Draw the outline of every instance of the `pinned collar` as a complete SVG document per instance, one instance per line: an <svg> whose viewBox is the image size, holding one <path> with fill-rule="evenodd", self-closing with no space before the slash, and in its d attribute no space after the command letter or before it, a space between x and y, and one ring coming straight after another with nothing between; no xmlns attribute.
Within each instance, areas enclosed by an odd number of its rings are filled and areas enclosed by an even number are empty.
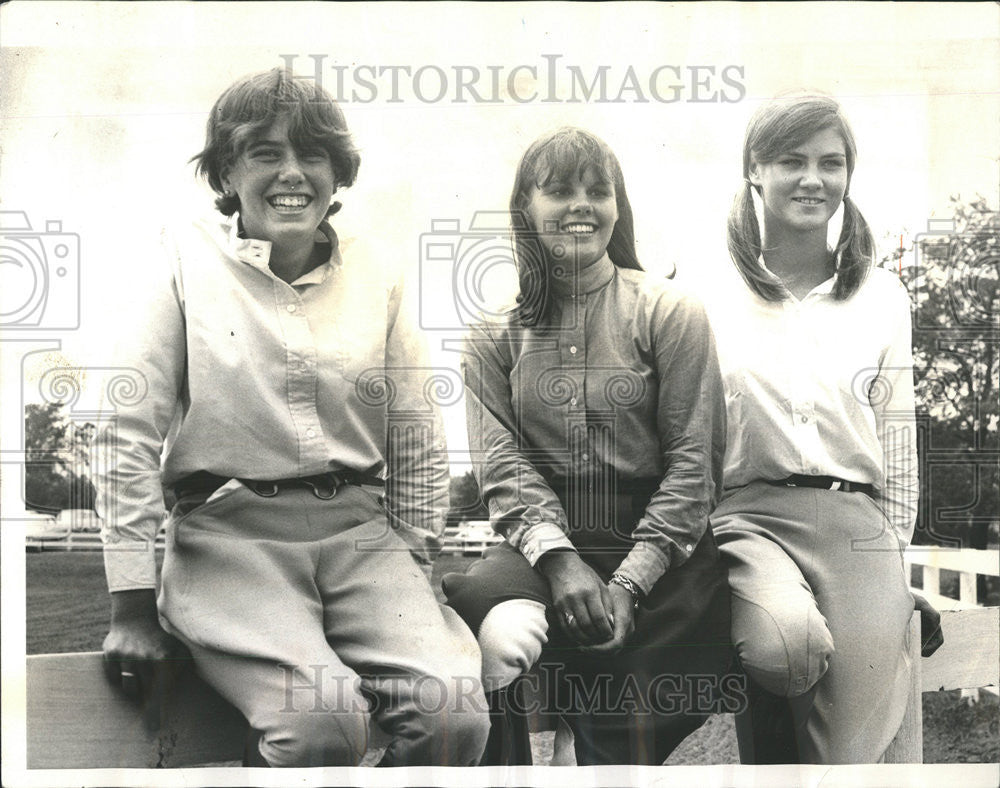
<svg viewBox="0 0 1000 788"><path fill-rule="evenodd" d="M258 269L270 273L269 264L272 246L272 242L258 239L246 238L243 231L241 220L237 211L229 220L228 237L228 251L233 257ZM315 236L316 242L330 245L330 255L327 261L295 280L294 284L309 284L322 282L333 268L342 265L338 236L325 218L318 227Z"/></svg>
<svg viewBox="0 0 1000 788"><path fill-rule="evenodd" d="M580 270L555 268L551 277L552 288L554 293L561 296L572 296L586 294L600 289L609 283L614 275L614 265L606 252L601 259Z"/></svg>

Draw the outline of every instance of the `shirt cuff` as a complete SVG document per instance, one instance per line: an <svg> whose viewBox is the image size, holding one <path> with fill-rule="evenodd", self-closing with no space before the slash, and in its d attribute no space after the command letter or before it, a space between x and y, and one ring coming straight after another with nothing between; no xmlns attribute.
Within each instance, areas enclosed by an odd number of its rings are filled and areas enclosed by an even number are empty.
<svg viewBox="0 0 1000 788"><path fill-rule="evenodd" d="M636 543L616 571L631 580L639 587L644 595L648 595L654 585L663 575L669 567L669 560L660 550L651 543L641 541Z"/></svg>
<svg viewBox="0 0 1000 788"><path fill-rule="evenodd" d="M105 543L103 552L106 576L109 592L151 588L156 589L155 541L123 541L112 543Z"/></svg>
<svg viewBox="0 0 1000 788"><path fill-rule="evenodd" d="M575 552L575 548L563 530L556 524L543 522L532 526L524 532L517 546L530 565L534 567L542 555L554 549L569 549Z"/></svg>

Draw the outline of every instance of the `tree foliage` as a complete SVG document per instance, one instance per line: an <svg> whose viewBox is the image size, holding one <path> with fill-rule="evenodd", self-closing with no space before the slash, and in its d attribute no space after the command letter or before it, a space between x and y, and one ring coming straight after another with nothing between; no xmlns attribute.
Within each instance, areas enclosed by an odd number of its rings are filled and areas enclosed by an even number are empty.
<svg viewBox="0 0 1000 788"><path fill-rule="evenodd" d="M921 513L915 542L945 542L985 548L996 528L1000 495L998 463L1000 408L998 385L1000 371L1000 214L981 197L968 202L952 197L954 228L918 235L913 244L913 264L900 269L900 274L910 293L913 310L914 377L920 429ZM901 249L886 262L898 264L906 249Z"/></svg>
<svg viewBox="0 0 1000 788"><path fill-rule="evenodd" d="M63 405L57 401L42 405L28 404L25 410L25 502L28 508L49 512L72 508L89 509L94 505L94 489L88 477L90 448L96 427L90 422L81 424L68 422L62 413Z"/></svg>
<svg viewBox="0 0 1000 788"><path fill-rule="evenodd" d="M454 526L464 520L489 519L488 510L481 497L479 489L472 471L468 471L460 476L452 476L450 482L450 508L447 518L446 526Z"/></svg>

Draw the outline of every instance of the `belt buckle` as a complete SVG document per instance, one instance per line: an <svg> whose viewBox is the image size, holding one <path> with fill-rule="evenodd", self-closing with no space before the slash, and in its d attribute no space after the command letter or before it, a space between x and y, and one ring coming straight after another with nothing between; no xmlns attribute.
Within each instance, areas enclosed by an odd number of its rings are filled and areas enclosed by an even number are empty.
<svg viewBox="0 0 1000 788"><path fill-rule="evenodd" d="M303 478L301 481L310 488L314 496L321 500L330 500L334 498L343 482L335 473L330 473L318 476ZM329 487L321 486L321 481L327 481L331 482Z"/></svg>

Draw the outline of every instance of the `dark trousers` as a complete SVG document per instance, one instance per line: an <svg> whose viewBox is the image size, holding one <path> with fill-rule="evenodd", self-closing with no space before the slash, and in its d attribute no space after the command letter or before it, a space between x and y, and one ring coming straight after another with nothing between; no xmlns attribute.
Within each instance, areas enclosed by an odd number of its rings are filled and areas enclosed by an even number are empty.
<svg viewBox="0 0 1000 788"><path fill-rule="evenodd" d="M538 665L549 691L543 711L562 715L574 732L577 764L661 764L675 747L715 711L735 710L741 676L730 674L733 656L730 640L730 603L727 579L711 531L707 530L685 564L670 568L642 601L636 615L634 633L620 652L611 656L585 653L566 637L554 617L548 581L507 543L492 548L465 573L445 576L443 583L448 602L475 631L492 606L513 598L533 599L547 605L550 637ZM618 496L572 495L563 485L553 485L576 528L569 535L581 556L606 582L634 544L630 531L644 511L651 489L622 490ZM720 708L730 695L733 707ZM596 520L603 528L585 527Z"/></svg>

